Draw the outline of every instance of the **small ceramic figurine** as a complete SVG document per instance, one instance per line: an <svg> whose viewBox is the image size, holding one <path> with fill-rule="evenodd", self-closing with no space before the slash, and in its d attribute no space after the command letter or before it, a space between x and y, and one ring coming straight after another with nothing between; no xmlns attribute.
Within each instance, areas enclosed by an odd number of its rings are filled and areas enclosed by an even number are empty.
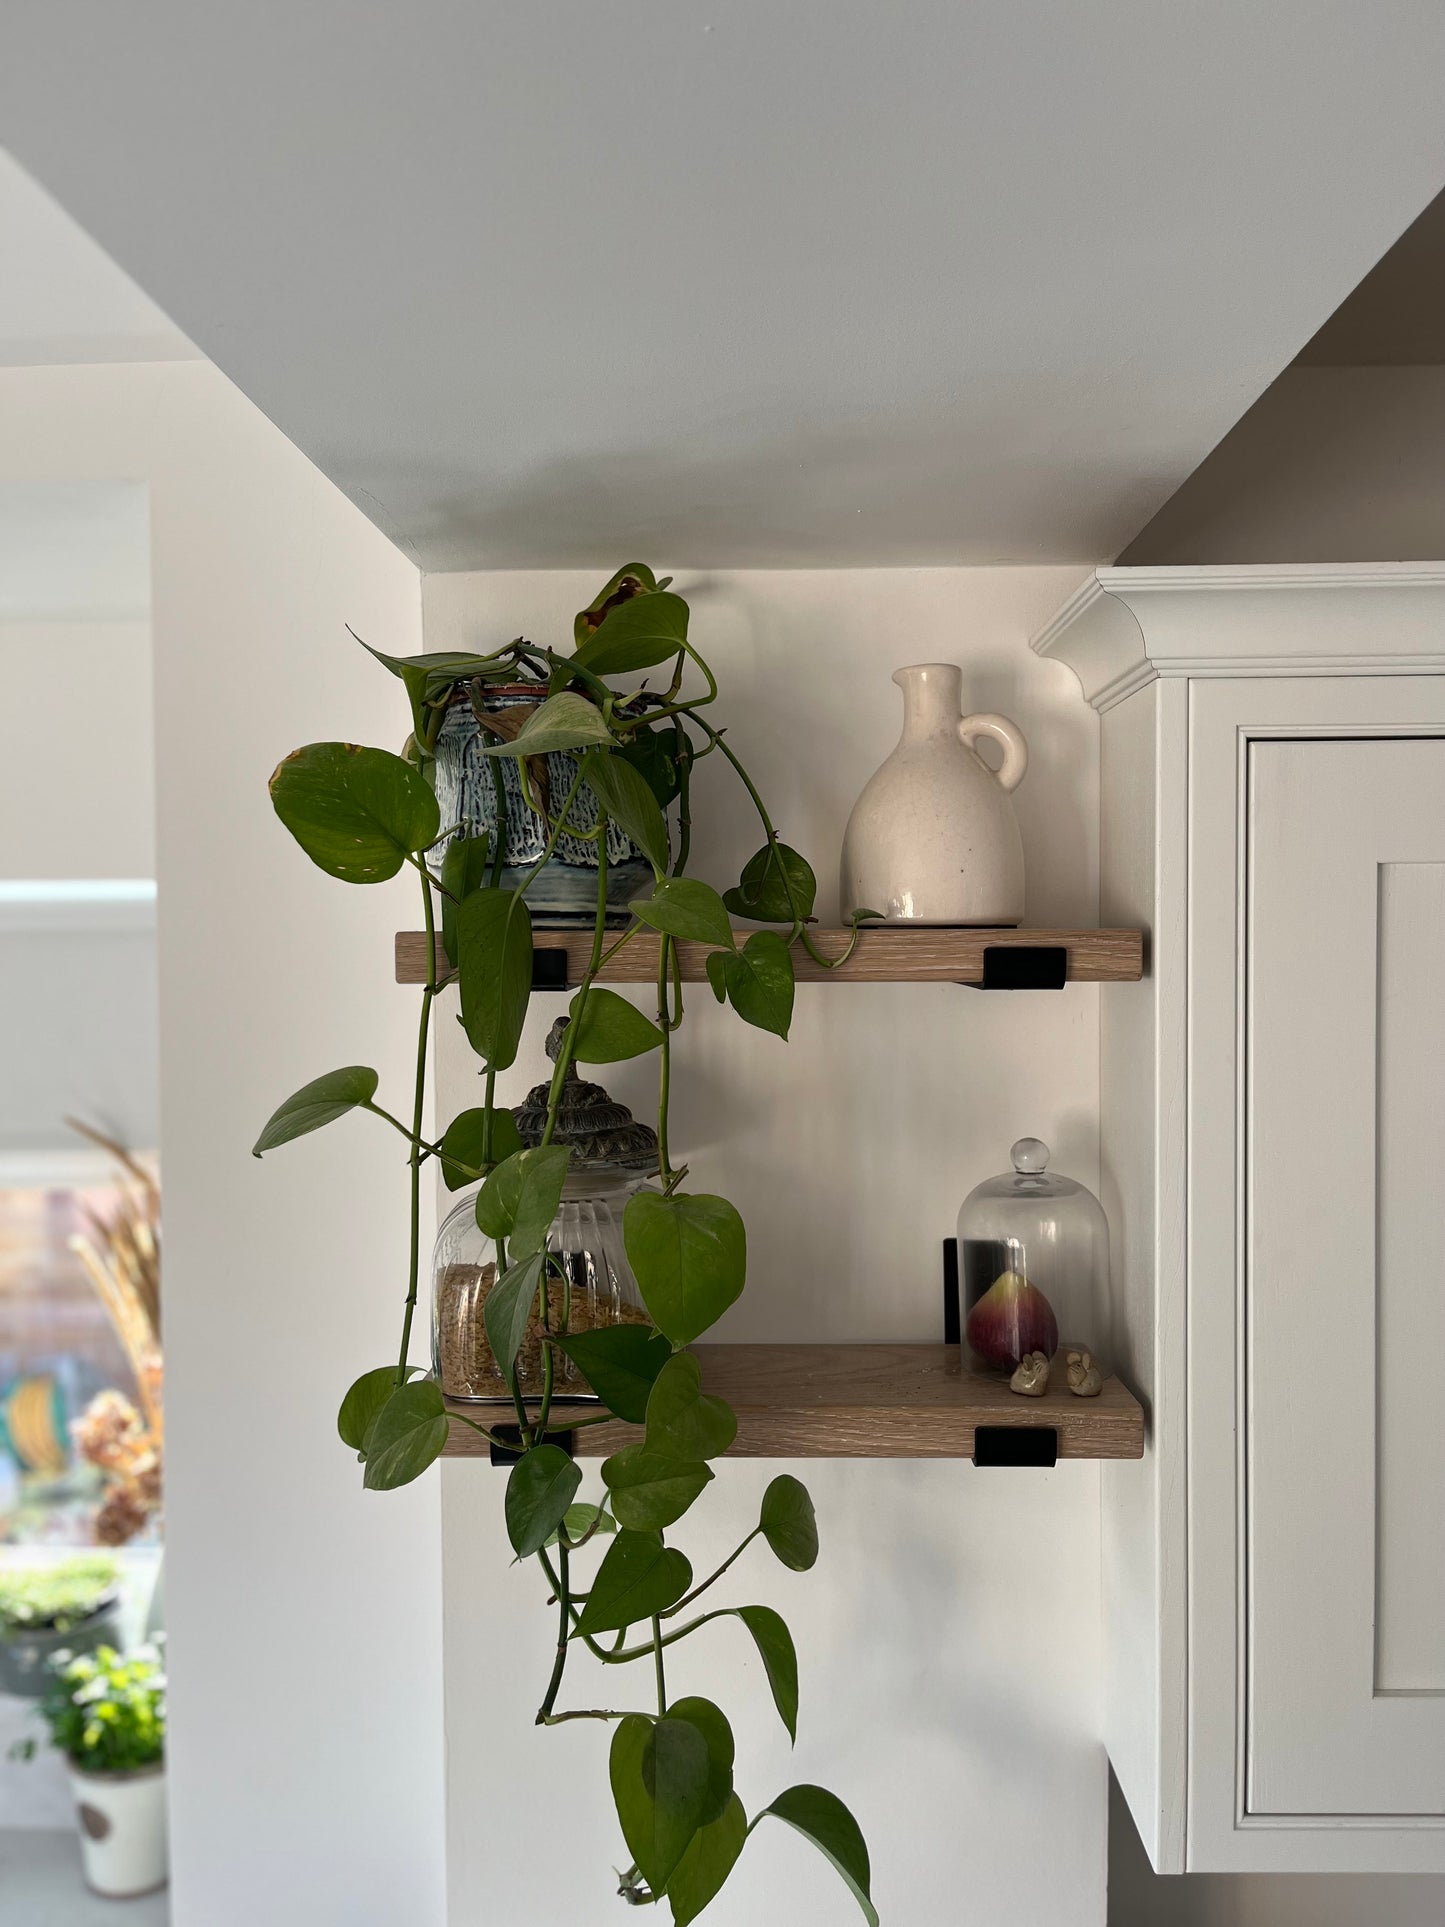
<svg viewBox="0 0 1445 1927"><path fill-rule="evenodd" d="M997 714L961 715L962 670L955 664L928 663L900 669L891 678L904 692L904 721L901 740L858 797L845 832L841 868L841 897L844 917L859 909L873 909L887 922L933 925L1017 926L1024 915L1024 859L1019 831L1009 794L1024 777L1029 752L1017 725ZM985 735L997 741L1003 755L997 773L976 753L974 744Z"/></svg>
<svg viewBox="0 0 1445 1927"><path fill-rule="evenodd" d="M1071 1392L1079 1397L1094 1397L1099 1395L1102 1388L1102 1377L1088 1349L1070 1350L1066 1356L1068 1386Z"/></svg>
<svg viewBox="0 0 1445 1927"><path fill-rule="evenodd" d="M1047 1392L1050 1373L1050 1361L1044 1352L1036 1350L1022 1358L1010 1380L1010 1391L1025 1397L1041 1397Z"/></svg>

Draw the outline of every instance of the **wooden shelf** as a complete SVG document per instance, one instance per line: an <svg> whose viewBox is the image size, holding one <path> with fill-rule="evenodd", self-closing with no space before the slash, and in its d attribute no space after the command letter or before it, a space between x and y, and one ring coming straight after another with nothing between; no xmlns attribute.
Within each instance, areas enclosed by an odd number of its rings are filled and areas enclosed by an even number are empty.
<svg viewBox="0 0 1445 1927"><path fill-rule="evenodd" d="M735 1454L758 1457L971 1459L976 1427L1054 1427L1059 1459L1138 1459L1144 1451L1143 1409L1119 1380L1110 1378L1097 1398L1079 1399L1066 1389L1062 1359L1056 1362L1050 1391L1042 1398L1029 1399L1010 1393L1006 1379L968 1371L957 1347L941 1345L715 1345L697 1346L705 1388L724 1396L738 1414ZM581 1428L574 1436L579 1457L603 1457L641 1438L641 1428L615 1422ZM486 1457L488 1444L468 1427L453 1425L445 1452L458 1457ZM489 1423L506 1424L512 1416L507 1406L458 1404L452 1408ZM554 1417L586 1416L591 1404L576 1400L554 1408Z"/></svg>
<svg viewBox="0 0 1445 1927"><path fill-rule="evenodd" d="M1130 929L1078 930L880 926L864 930L850 961L835 971L822 968L798 945L792 952L798 982L927 982L982 983L986 948L1061 947L1068 951L1066 974L1069 981L1119 982L1139 980L1143 972L1143 932ZM659 937L644 930L633 937L603 972L600 980L611 983L656 982ZM536 952L566 952L566 982L579 983L591 948L591 932L553 929L532 933ZM425 983L425 933L407 930L396 936L396 981L405 984ZM691 982L706 981L707 945L682 941L678 948L682 979ZM838 929L816 929L810 932L819 950L830 957L842 954L852 933ZM743 926L736 933L741 942L756 926Z"/></svg>

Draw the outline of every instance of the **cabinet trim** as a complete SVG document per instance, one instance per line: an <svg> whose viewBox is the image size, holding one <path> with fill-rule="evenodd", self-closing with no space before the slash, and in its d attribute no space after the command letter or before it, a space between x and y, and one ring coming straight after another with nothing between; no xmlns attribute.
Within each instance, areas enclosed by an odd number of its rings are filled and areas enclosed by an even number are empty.
<svg viewBox="0 0 1445 1927"><path fill-rule="evenodd" d="M1094 571L1031 644L1036 653L1066 662L1078 677L1086 698L1098 711L1106 710L1157 678L1384 676L1445 673L1445 563L1421 563L1177 568L1102 568Z"/></svg>

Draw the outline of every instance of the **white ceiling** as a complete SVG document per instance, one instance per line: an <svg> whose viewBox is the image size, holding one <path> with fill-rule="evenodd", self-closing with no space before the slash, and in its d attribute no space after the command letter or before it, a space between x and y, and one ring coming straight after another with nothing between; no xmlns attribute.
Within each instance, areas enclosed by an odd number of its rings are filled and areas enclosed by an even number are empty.
<svg viewBox="0 0 1445 1927"><path fill-rule="evenodd" d="M198 352L159 308L10 156L0 149L0 366L189 359Z"/></svg>
<svg viewBox="0 0 1445 1927"><path fill-rule="evenodd" d="M490 6L474 0L247 0L200 8L191 0L29 0L6 14L0 128L16 154L303 450L426 567L609 565L627 554L694 566L1097 560L1121 549L1445 182L1445 10L1437 0L1222 0L1185 8L1133 0L550 0Z"/></svg>

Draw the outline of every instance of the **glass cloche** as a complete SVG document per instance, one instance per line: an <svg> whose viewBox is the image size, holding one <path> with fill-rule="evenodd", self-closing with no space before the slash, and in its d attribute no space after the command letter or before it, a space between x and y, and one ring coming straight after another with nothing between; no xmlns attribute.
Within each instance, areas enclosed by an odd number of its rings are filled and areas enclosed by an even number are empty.
<svg viewBox="0 0 1445 1927"><path fill-rule="evenodd" d="M559 1211L547 1238L546 1330L577 1332L625 1323L649 1324L623 1245L622 1219L627 1199L645 1176L657 1170L657 1136L599 1086L586 1081L569 1064L552 1142L572 1151ZM511 1395L485 1335L484 1306L497 1277L495 1244L476 1224L477 1187L473 1185L450 1212L439 1230L433 1257L433 1364L438 1383L447 1398L511 1404ZM544 1330L539 1306L534 1308L517 1360L518 1385L524 1396L537 1397L543 1392ZM538 1145L545 1125L549 1084L536 1086L513 1113L523 1147ZM591 1397L590 1390L569 1358L553 1351L554 1396ZM548 1056L556 1060L568 1018L555 1022L547 1040Z"/></svg>
<svg viewBox="0 0 1445 1927"><path fill-rule="evenodd" d="M973 1369L1012 1374L1023 1359L1038 1351L1050 1360L1061 1350L1089 1351L1101 1376L1109 1375L1106 1352L1110 1329L1108 1226L1099 1200L1081 1183L1048 1170L1049 1147L1036 1138L1022 1138L1011 1147L1012 1170L979 1184L962 1203L957 1230L966 1341Z"/></svg>

